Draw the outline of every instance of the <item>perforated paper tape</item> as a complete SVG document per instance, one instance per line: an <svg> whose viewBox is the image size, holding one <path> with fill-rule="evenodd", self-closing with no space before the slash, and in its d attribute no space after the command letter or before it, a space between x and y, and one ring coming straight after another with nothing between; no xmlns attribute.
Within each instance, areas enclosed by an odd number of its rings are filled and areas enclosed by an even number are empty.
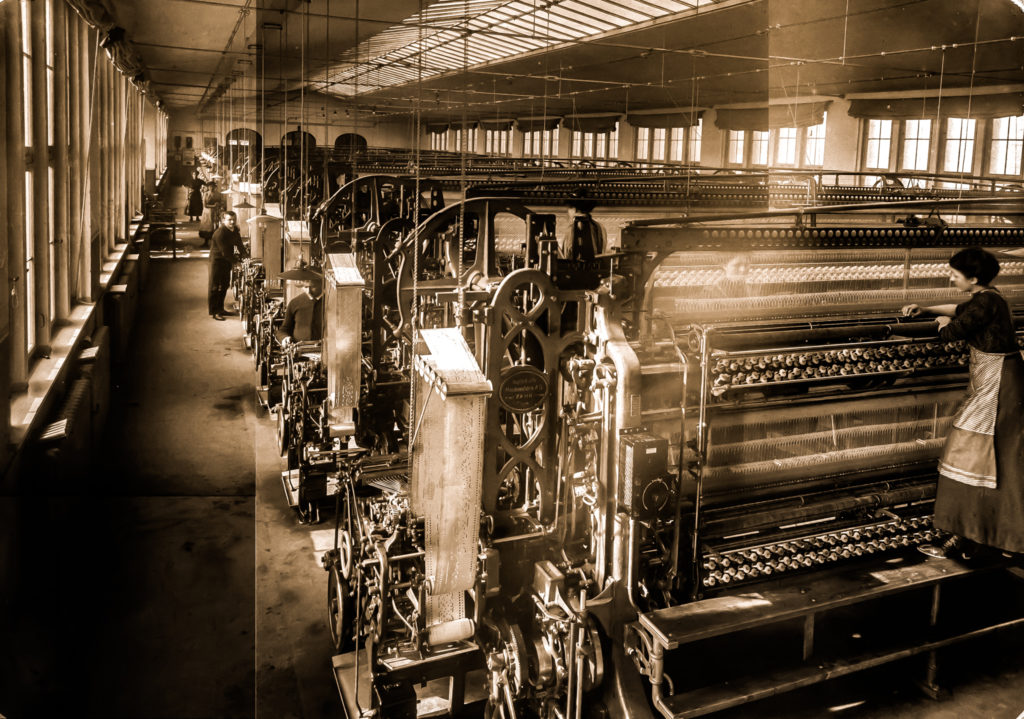
<svg viewBox="0 0 1024 719"><path fill-rule="evenodd" d="M483 459L483 432L486 399L483 395L457 395L442 399L435 389L417 375L417 413L423 415L417 437L411 492L414 511L425 518L425 572L430 581L430 594L426 597L425 618L432 644L435 634L445 637L454 636L449 629L435 631L435 627L460 626L456 633L472 632L472 622L465 619L465 591L473 587L476 575ZM482 379L483 375L458 330L427 330L425 340L431 351L430 364L446 382L454 379L470 382ZM447 638L436 641L457 641Z"/></svg>

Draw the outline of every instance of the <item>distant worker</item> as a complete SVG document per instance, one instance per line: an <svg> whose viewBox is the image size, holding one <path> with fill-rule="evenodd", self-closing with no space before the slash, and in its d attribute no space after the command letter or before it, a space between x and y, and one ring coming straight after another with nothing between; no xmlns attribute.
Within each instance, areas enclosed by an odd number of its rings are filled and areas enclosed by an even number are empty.
<svg viewBox="0 0 1024 719"><path fill-rule="evenodd" d="M598 222L591 217L590 213L596 203L588 200L577 200L570 203L570 227L560 243L560 256L564 259L583 261L591 261L598 255L603 253L605 248L605 232Z"/></svg>
<svg viewBox="0 0 1024 719"><path fill-rule="evenodd" d="M236 214L232 211L226 211L221 214L221 224L212 234L209 255L210 264L208 306L210 316L216 320L223 321L228 313L224 307L224 301L231 277L231 268L236 260L235 249L240 257L247 257L248 253L242 241L237 225Z"/></svg>
<svg viewBox="0 0 1024 719"><path fill-rule="evenodd" d="M193 170L187 206L187 212L190 222L198 222L203 214L204 200L202 191L205 185L199 169Z"/></svg>
<svg viewBox="0 0 1024 719"><path fill-rule="evenodd" d="M322 339L323 329L323 278L315 271L304 267L282 273L282 278L294 280L303 292L295 296L288 304L283 322L277 333L282 345L287 345L294 341L314 341Z"/></svg>

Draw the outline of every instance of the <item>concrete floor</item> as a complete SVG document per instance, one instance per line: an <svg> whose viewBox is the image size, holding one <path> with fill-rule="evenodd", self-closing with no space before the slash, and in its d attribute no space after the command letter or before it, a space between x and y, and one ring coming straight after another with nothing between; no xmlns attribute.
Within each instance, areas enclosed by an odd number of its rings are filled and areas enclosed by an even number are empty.
<svg viewBox="0 0 1024 719"><path fill-rule="evenodd" d="M205 315L206 261L194 258L154 260L141 301L128 364L115 390L101 473L83 487L0 498L0 551L17 555L20 572L0 604L0 717L49 717L326 719L343 715L331 675L325 604L326 576L318 563L319 553L331 545L331 523L302 527L284 503L273 420L254 402L253 369L236 317L218 323ZM1024 653L1019 632L964 645L942 654L951 700L939 703L921 698L910 681L920 675L920 664L910 661L722 713L723 719L840 717L862 719L1015 719L1024 709ZM199 245L193 225L181 232L182 244Z"/></svg>

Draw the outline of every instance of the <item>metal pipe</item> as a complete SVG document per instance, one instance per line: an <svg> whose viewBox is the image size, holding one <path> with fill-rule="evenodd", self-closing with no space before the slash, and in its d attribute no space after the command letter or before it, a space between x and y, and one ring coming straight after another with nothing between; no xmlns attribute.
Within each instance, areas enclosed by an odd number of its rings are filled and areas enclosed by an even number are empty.
<svg viewBox="0 0 1024 719"><path fill-rule="evenodd" d="M695 581L698 570L699 543L702 502L703 482L707 464L708 448L707 416L710 387L710 350L709 331L707 327L702 327L699 336L699 350L701 358L701 373L697 431L697 456L698 470L696 474L696 488L694 502L693 529L691 552L691 567L694 574L694 581L691 594L695 599L699 591L699 582Z"/></svg>
<svg viewBox="0 0 1024 719"><path fill-rule="evenodd" d="M546 530L542 530L531 533L500 538L492 540L492 544L500 544L521 541L534 538L539 538L548 536L548 532Z"/></svg>

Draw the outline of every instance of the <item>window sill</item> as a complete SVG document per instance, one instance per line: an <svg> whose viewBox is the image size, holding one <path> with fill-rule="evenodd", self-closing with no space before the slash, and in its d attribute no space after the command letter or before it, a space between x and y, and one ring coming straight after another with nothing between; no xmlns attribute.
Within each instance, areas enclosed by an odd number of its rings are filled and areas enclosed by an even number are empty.
<svg viewBox="0 0 1024 719"><path fill-rule="evenodd" d="M92 329L95 323L97 303L78 303L72 309L69 317L58 326L54 325L50 356L36 361L30 370L27 390L12 393L10 407L11 442L16 452L20 451L27 438L35 435L63 395L62 389L66 384L73 355L87 329ZM101 286L100 298L110 290L112 279L118 275L130 248L127 242L115 245L114 253L105 260L100 278ZM141 224L133 223L133 230L141 229Z"/></svg>

